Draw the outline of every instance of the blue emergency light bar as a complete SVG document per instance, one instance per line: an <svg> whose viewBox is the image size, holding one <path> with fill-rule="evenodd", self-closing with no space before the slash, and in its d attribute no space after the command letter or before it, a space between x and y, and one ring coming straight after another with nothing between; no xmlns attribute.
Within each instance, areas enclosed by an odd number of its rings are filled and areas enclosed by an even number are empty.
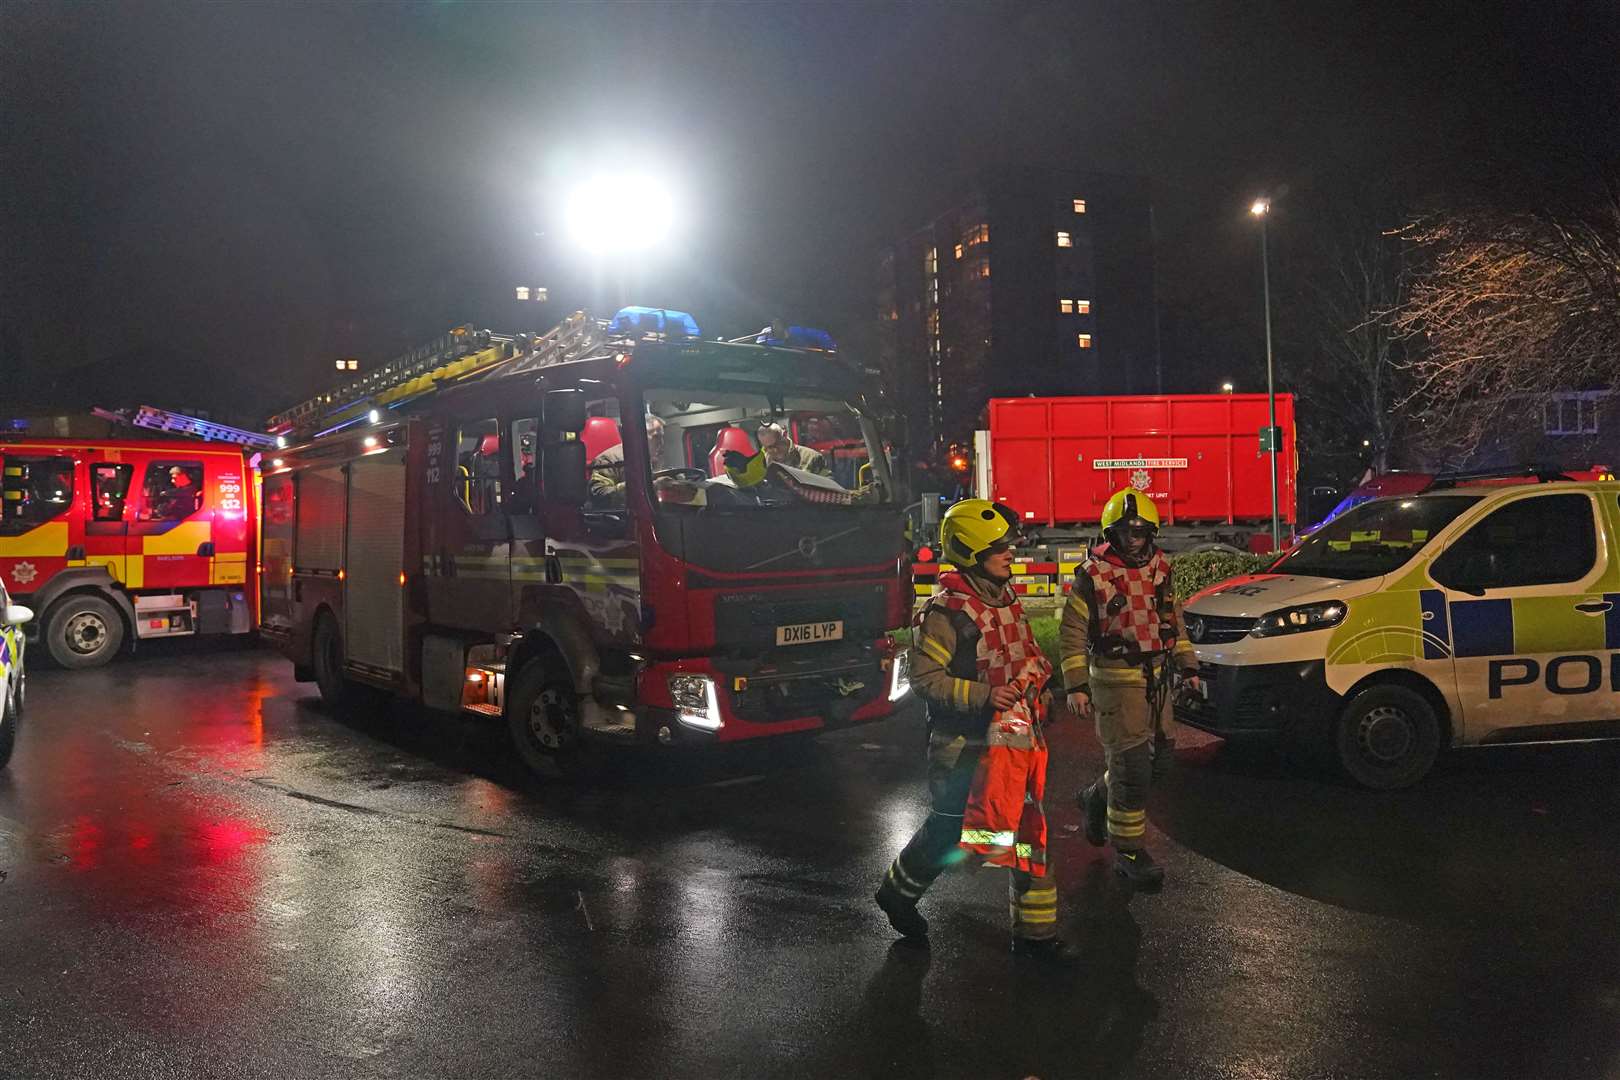
<svg viewBox="0 0 1620 1080"><path fill-rule="evenodd" d="M692 315L680 311L637 306L627 306L616 312L609 324L609 333L645 333L650 332L671 336L682 336L695 339L701 337L701 330Z"/></svg>
<svg viewBox="0 0 1620 1080"><path fill-rule="evenodd" d="M779 334L774 328L763 331L754 339L756 344L769 346L820 350L830 352L837 351L836 343L830 332L817 328L794 326L788 326L785 332Z"/></svg>

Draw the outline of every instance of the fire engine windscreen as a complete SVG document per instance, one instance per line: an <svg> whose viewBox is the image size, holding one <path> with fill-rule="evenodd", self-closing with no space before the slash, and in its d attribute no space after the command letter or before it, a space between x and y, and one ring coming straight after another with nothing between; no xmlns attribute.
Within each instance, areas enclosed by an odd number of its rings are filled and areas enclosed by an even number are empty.
<svg viewBox="0 0 1620 1080"><path fill-rule="evenodd" d="M850 403L833 398L784 394L735 385L717 387L659 387L645 390L649 444L653 451L653 492L661 505L753 509L807 506L856 507L891 503L894 494L880 433L872 419Z"/></svg>

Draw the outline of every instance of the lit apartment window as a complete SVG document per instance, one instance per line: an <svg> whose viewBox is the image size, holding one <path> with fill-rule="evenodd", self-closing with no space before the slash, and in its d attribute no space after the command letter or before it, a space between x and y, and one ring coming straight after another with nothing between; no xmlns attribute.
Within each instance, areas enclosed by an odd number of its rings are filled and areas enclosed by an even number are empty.
<svg viewBox="0 0 1620 1080"><path fill-rule="evenodd" d="M1074 313L1075 301L1071 299L1060 299L1060 312L1064 314L1070 314Z"/></svg>
<svg viewBox="0 0 1620 1080"><path fill-rule="evenodd" d="M515 286L515 293L517 301L526 301L530 299L530 288L523 286Z"/></svg>
<svg viewBox="0 0 1620 1080"><path fill-rule="evenodd" d="M1092 335L1085 333L1081 333L1077 335L1077 344L1080 349L1090 349L1092 346Z"/></svg>
<svg viewBox="0 0 1620 1080"><path fill-rule="evenodd" d="M1091 302L1086 299L1079 299L1074 301L1075 309L1075 313L1085 315L1091 313Z"/></svg>
<svg viewBox="0 0 1620 1080"><path fill-rule="evenodd" d="M988 243L988 224L980 223L963 230L962 241L964 245L970 245Z"/></svg>
<svg viewBox="0 0 1620 1080"><path fill-rule="evenodd" d="M1072 243L1071 234L1067 231L1058 231L1056 235L1057 239L1057 246L1060 248L1068 248L1072 247Z"/></svg>
<svg viewBox="0 0 1620 1080"><path fill-rule="evenodd" d="M979 259L975 266L971 268L970 276L975 278L984 279L990 277L990 267L988 259Z"/></svg>
<svg viewBox="0 0 1620 1080"><path fill-rule="evenodd" d="M1598 394L1573 394L1559 395L1544 405L1544 434L1565 436L1572 435L1592 435L1598 433Z"/></svg>
<svg viewBox="0 0 1620 1080"><path fill-rule="evenodd" d="M963 257L964 245L960 243L957 243L954 248L955 258L959 260Z"/></svg>
<svg viewBox="0 0 1620 1080"><path fill-rule="evenodd" d="M1086 200L1077 198L1073 200L1073 212L1076 214L1083 214L1087 212Z"/></svg>
<svg viewBox="0 0 1620 1080"><path fill-rule="evenodd" d="M930 274L937 273L938 267L938 261L937 248L931 247L926 250L924 263L925 273Z"/></svg>

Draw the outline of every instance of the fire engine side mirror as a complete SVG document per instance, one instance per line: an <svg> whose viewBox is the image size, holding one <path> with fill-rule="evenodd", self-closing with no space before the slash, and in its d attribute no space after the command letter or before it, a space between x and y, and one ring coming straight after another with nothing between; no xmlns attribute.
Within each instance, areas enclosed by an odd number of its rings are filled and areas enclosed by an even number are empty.
<svg viewBox="0 0 1620 1080"><path fill-rule="evenodd" d="M542 427L548 443L561 443L567 436L580 434L587 420L585 397L583 391L576 389L558 389L545 392L543 399Z"/></svg>
<svg viewBox="0 0 1620 1080"><path fill-rule="evenodd" d="M554 502L577 506L585 504L588 492L588 475L585 445L575 437L565 441L550 443L543 447L541 453L542 482L545 498Z"/></svg>

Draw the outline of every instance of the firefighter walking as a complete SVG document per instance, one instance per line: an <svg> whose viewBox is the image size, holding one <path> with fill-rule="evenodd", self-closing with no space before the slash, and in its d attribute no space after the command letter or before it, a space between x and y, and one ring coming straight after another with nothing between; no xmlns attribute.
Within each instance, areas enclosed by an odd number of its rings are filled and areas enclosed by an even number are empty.
<svg viewBox="0 0 1620 1080"><path fill-rule="evenodd" d="M1097 735L1105 753L1105 772L1079 796L1088 841L1095 846L1113 843L1116 871L1135 885L1158 886L1165 874L1145 848L1146 802L1150 781L1168 769L1174 745L1161 726L1175 671L1181 671L1186 685L1196 687L1196 658L1183 632L1180 607L1174 596L1170 562L1155 544L1160 518L1148 495L1128 488L1109 498L1102 516L1103 542L1092 549L1077 571L1060 625L1060 667L1069 705L1076 716L1094 715Z"/></svg>
<svg viewBox="0 0 1620 1080"><path fill-rule="evenodd" d="M1075 949L1057 935L1057 889L1047 850L1043 801L1047 750L1041 726L1048 698L1043 687L1053 673L1009 584L1018 518L1008 507L971 498L954 504L941 519L940 540L946 558L963 570L945 574L914 624L912 684L928 709L928 780L932 812L890 867L875 898L896 931L907 938L926 939L928 922L917 910L917 901L946 868L970 858L1008 868L1013 951L1064 965L1077 960Z"/></svg>

